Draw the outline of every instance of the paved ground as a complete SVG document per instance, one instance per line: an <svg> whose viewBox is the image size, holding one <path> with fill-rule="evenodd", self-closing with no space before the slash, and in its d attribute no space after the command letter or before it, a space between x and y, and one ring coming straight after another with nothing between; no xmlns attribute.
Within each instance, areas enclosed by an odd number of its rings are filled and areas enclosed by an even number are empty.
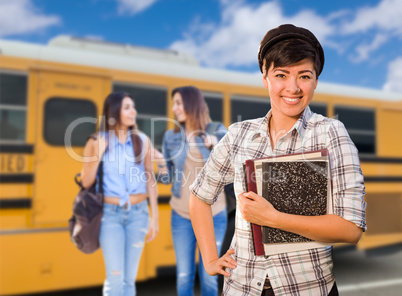
<svg viewBox="0 0 402 296"><path fill-rule="evenodd" d="M387 249L375 252L366 252L353 250L341 251L335 251L334 256L334 269L340 294L342 296L402 296L402 245L398 245ZM151 280L144 282L137 283L137 294L140 296L172 296L176 295L174 276L165 276L160 278ZM40 294L46 296L101 296L101 287L94 288L76 291L67 291L55 293ZM200 295L198 282L196 288L195 296Z"/></svg>

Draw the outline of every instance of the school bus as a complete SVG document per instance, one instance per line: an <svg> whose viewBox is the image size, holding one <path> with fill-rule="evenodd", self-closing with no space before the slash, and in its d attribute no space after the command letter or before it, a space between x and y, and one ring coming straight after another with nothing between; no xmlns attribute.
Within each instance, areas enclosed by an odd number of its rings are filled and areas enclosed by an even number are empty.
<svg viewBox="0 0 402 296"><path fill-rule="evenodd" d="M261 75L201 67L195 58L173 51L152 49L64 36L58 36L45 45L34 44L5 40L0 41L0 295L10 295L86 287L101 285L105 276L101 250L87 256L79 252L70 240L66 224L72 213L72 202L79 189L72 179L83 167L80 159L88 135L95 131L106 95L113 90L124 90L133 95L138 112L137 124L151 139L155 147L160 148L164 131L174 126L168 119L174 119L170 91L177 86L194 85L202 90L208 104L212 120L222 122L227 126L239 120L264 116L271 107L267 92L261 85ZM402 243L402 95L377 90L320 82L310 109L329 117L337 117L344 123L359 151L366 185L367 217L368 230L357 245L358 249L370 249ZM158 237L145 246L138 273L139 281L159 276L175 267L175 258L170 229L169 186L159 184L160 231Z"/></svg>

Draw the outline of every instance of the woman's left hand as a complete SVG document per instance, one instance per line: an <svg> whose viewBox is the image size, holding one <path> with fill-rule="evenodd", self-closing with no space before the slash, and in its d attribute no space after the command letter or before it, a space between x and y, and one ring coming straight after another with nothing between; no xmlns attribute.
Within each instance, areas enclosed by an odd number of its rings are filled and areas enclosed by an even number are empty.
<svg viewBox="0 0 402 296"><path fill-rule="evenodd" d="M159 222L157 217L152 217L149 226L148 231L147 242L154 240L159 231Z"/></svg>
<svg viewBox="0 0 402 296"><path fill-rule="evenodd" d="M212 149L214 145L215 146L218 142L218 141L217 137L212 135L206 134L204 136L204 143L207 148Z"/></svg>

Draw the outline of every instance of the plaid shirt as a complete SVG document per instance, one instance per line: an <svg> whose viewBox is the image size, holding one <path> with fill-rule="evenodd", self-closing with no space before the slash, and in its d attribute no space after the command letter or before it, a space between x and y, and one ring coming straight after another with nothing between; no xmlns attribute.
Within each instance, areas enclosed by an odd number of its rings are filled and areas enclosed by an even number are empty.
<svg viewBox="0 0 402 296"><path fill-rule="evenodd" d="M343 124L337 120L331 119L312 113L308 106L293 127L285 136L280 139L272 151L267 127L271 111L265 117L236 123L230 126L227 134L214 148L208 160L195 181L190 187L193 194L208 204L213 204L216 198L226 183L234 182L236 196L246 191L242 166L245 160L262 157L310 151L327 148L330 154L333 195L334 213L352 222L366 231L365 216L366 204L363 197L365 192L363 177L360 167L357 149L351 140ZM266 276L268 276L276 296L285 295L328 295L335 280L333 272L332 247L325 247L268 256L254 256L252 236L250 223L243 219L237 207L235 233L231 245L235 251L234 258L237 262L237 266L234 270L228 269L231 277L225 277L223 295L261 295L263 286Z"/></svg>

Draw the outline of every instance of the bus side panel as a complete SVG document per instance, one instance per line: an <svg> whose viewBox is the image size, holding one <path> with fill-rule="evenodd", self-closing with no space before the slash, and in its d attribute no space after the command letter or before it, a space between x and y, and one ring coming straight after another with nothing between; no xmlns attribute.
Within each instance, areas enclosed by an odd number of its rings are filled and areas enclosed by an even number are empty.
<svg viewBox="0 0 402 296"><path fill-rule="evenodd" d="M36 99L37 107L35 151L33 213L32 222L37 226L43 226L58 223L65 225L71 214L71 207L74 196L78 191L78 187L74 181L74 176L81 171L83 161L81 157L87 137L96 130L98 116L102 113L103 102L106 96L105 86L110 87L110 80L104 77L89 76L84 74L65 73L54 71L39 71L38 76L38 90ZM92 124L94 129L81 131L86 124ZM73 146L68 147L67 139ZM93 122L89 122L92 118Z"/></svg>
<svg viewBox="0 0 402 296"><path fill-rule="evenodd" d="M138 274L137 280L144 280L158 276L158 269L163 268L174 267L176 263L173 242L171 232L171 209L169 204L159 204L159 232L156 238L152 242L146 243L144 253L142 257L144 265L140 264L140 270L143 272Z"/></svg>
<svg viewBox="0 0 402 296"><path fill-rule="evenodd" d="M378 145L377 155L383 157L397 157L402 159L402 106L400 109L396 108L382 108L384 109L379 108L377 114L377 147ZM402 175L402 172L399 173Z"/></svg>
<svg viewBox="0 0 402 296"><path fill-rule="evenodd" d="M0 260L2 264L0 275L0 295L15 295L23 293L28 293L57 290L101 285L104 278L104 267L102 253L99 249L94 254L88 255L79 252L70 240L69 235L67 231L55 231L50 230L49 232L1 235L0 240Z"/></svg>

